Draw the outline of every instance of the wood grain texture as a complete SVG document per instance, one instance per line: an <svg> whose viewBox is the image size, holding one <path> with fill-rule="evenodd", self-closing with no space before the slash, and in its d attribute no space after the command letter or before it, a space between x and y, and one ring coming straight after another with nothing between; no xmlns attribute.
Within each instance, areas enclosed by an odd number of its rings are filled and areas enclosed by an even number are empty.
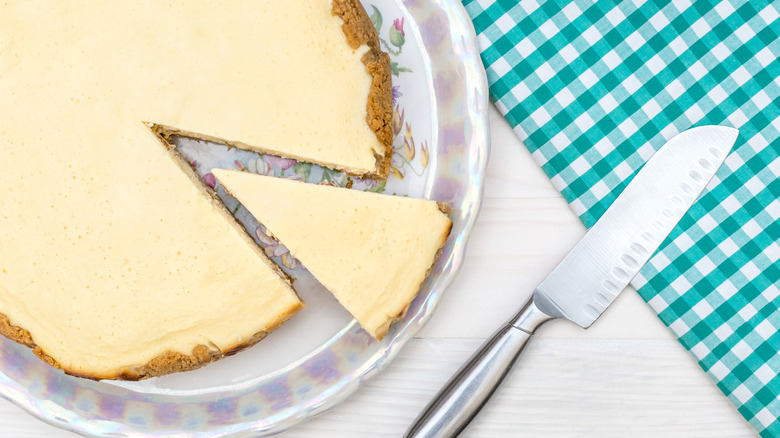
<svg viewBox="0 0 780 438"><path fill-rule="evenodd" d="M613 438L747 438L756 434L633 290L627 290L588 332L564 321L544 326L515 371L466 433L465 438L545 437ZM488 166L484 206L469 245L464 267L443 298L430 323L385 372L369 382L342 405L279 436L285 438L337 437L341 438L398 437L446 380L529 294L586 231L578 221L495 109L491 107L492 155ZM77 436L42 423L5 400L0 400L0 437L29 438L71 438Z"/></svg>
<svg viewBox="0 0 780 438"><path fill-rule="evenodd" d="M463 436L468 437L648 437L726 438L752 437L754 433L732 406L695 366L679 366L691 361L673 340L634 341L630 340L537 340L529 348L496 396ZM286 437L399 437L419 411L446 380L481 342L477 340L420 340L409 345L392 367L335 410L282 435Z"/></svg>

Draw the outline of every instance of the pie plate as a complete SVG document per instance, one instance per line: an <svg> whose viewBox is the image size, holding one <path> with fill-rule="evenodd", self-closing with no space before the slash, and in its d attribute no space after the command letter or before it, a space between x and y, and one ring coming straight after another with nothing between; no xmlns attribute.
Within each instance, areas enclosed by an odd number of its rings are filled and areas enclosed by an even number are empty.
<svg viewBox="0 0 780 438"><path fill-rule="evenodd" d="M402 348L427 322L436 304L453 279L463 259L466 242L479 210L489 147L487 85L472 25L459 0L364 0L364 6L378 30L383 50L391 54L393 75L395 151L391 175L386 184L362 180L351 181L345 175L305 163L251 153L188 139L176 139L180 151L192 164L207 185L216 186L211 168L230 168L323 184L348 185L356 189L426 198L446 202L452 209L453 229L441 255L403 320L397 322L381 342L375 341L359 327L322 286L234 200L217 187L218 193L268 255L295 279L295 287L308 307L257 345L241 353L195 371L138 382L92 381L65 375L38 360L28 348L0 338L0 394L46 422L91 437L174 436L215 437L256 436L277 433L337 405L367 380L386 368Z"/></svg>

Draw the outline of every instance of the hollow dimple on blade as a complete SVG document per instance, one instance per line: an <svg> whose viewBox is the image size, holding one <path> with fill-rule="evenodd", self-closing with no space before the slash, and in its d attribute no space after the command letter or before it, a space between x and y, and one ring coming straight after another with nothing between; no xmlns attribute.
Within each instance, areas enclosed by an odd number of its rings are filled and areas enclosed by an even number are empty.
<svg viewBox="0 0 780 438"><path fill-rule="evenodd" d="M737 138L738 131L731 128L712 126L692 128L672 138L647 163L587 234L535 291L535 302L539 308L552 316L565 317L586 328L608 307L647 261L693 203L722 164Z"/></svg>

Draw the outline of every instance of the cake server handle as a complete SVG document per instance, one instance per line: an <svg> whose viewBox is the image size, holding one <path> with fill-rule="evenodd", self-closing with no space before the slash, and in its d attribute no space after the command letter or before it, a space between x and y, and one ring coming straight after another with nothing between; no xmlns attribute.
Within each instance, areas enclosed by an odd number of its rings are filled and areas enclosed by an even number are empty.
<svg viewBox="0 0 780 438"><path fill-rule="evenodd" d="M420 414L404 436L408 438L451 438L461 433L486 403L506 376L527 344L535 330L543 323L553 318L537 308L531 297L516 316L496 332L460 369Z"/></svg>

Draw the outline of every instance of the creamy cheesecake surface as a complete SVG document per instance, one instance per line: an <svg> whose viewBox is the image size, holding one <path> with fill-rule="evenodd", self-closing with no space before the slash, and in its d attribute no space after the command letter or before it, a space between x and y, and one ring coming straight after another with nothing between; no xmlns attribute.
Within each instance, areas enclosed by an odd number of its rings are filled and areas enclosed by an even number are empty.
<svg viewBox="0 0 780 438"><path fill-rule="evenodd" d="M207 193L186 163L178 162L155 135L174 130L324 163L359 173L377 172L377 156L385 155L385 148L368 122L377 75L370 72L372 49L349 41L335 7L342 7L344 20L354 21L366 12L350 10L351 0L278 1L199 0L161 1L12 0L0 3L0 216L0 315L0 332L34 348L40 358L73 374L94 378L141 378L195 367L255 342L303 306L289 285L218 202Z"/></svg>
<svg viewBox="0 0 780 438"><path fill-rule="evenodd" d="M379 339L385 335L393 322L403 316L407 307L419 290L449 233L452 223L434 201L379 194L323 185L316 185L244 172L215 169L213 173L227 191L233 195L324 285L370 334Z"/></svg>

